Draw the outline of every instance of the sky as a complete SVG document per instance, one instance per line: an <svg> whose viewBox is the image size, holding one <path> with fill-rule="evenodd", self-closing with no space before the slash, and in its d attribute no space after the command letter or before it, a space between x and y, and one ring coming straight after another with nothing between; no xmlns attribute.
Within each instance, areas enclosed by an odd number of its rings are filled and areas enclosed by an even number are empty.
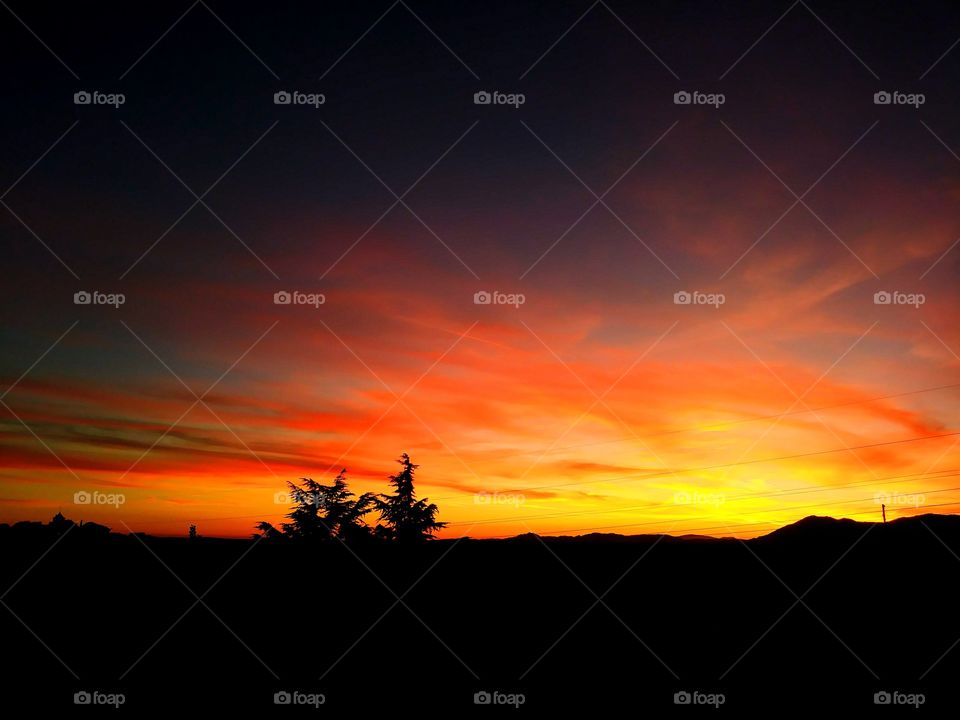
<svg viewBox="0 0 960 720"><path fill-rule="evenodd" d="M883 502L889 517L960 508L960 324L960 215L960 114L954 96L960 61L957 8L810 3L483 3L470 8L439 2L325 3L311 9L280 2L250 10L220 2L62 9L18 2L0 12L0 59L17 70L3 76L0 235L2 246L0 389L0 522L47 519L55 512L127 531L248 537L256 522L282 520L285 482L303 477L328 480L344 467L354 490L384 492L402 451L419 464L417 491L439 505L444 537L608 532L754 536L814 513L879 521ZM275 104L277 92L301 93L302 104ZM76 304L81 292L123 303ZM77 92L99 93L101 104L75 104ZM499 102L476 104L477 92L501 93ZM275 303L276 293L296 293L300 303Z"/></svg>

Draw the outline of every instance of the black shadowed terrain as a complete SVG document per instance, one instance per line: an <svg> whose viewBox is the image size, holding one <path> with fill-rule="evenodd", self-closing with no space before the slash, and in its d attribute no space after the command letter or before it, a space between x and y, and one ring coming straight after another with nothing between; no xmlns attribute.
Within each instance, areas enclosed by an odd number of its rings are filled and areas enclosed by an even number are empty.
<svg viewBox="0 0 960 720"><path fill-rule="evenodd" d="M109 534L96 526L60 524L0 526L3 599L2 632L8 690L38 706L74 706L74 692L124 693L124 710L137 713L156 708L276 710L274 693L323 694L325 713L392 708L491 711L473 704L476 692L523 694L524 708L661 706L673 710L675 692L724 694L724 709L847 706L872 712L875 692L924 693L925 708L948 704L960 665L958 599L960 520L958 516L925 515L879 524L813 517L752 540L603 535L428 542L414 547L383 545L349 547L337 541L311 548L252 540L187 539Z"/></svg>

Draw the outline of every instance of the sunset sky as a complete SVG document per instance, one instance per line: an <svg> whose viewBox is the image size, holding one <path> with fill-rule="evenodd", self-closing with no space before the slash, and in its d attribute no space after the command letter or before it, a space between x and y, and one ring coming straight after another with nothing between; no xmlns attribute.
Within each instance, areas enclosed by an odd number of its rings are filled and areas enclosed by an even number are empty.
<svg viewBox="0 0 960 720"><path fill-rule="evenodd" d="M3 251L0 381L0 522L47 519L56 511L123 531L248 537L258 520L280 521L286 509L274 496L299 476L327 481L344 467L355 491L383 491L402 451L419 463L418 491L439 505L444 537L602 531L753 536L812 514L880 520L879 493L890 517L960 508L960 245L960 116L956 100L957 26L918 11L908 22L877 7L760 4L711 4L707 10L580 3L559 9L507 2L469 17L451 4L280 7L234 16L227 4L196 5L161 38L188 7L84 9L55 27L27 7L0 15L0 59L19 70L3 78L0 229ZM74 105L80 90L125 94L120 108ZM321 107L274 105L280 90L325 94ZM481 90L525 94L521 107L473 104ZM77 291L125 294L121 307L73 304ZM721 107L674 104L675 92L724 93ZM878 91L924 93L924 105L876 105ZM323 305L276 305L277 291L324 294ZM76 492L123 494L123 505L75 505ZM522 306L474 304L481 291L523 295ZM682 291L723 294L722 306L674 303ZM875 303L877 292L923 294L920 305Z"/></svg>

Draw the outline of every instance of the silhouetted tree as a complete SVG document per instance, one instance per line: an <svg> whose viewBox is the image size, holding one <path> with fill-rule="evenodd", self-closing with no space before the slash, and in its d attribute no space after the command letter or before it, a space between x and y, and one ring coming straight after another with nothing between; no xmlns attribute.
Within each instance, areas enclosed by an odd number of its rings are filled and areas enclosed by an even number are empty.
<svg viewBox="0 0 960 720"><path fill-rule="evenodd" d="M363 493L358 497L348 489L345 477L346 469L342 469L330 486L321 486L324 492L322 501L324 512L323 523L334 536L345 541L357 540L370 535L370 528L364 523L364 516L373 509L375 498L374 493Z"/></svg>
<svg viewBox="0 0 960 720"><path fill-rule="evenodd" d="M417 542L432 539L434 533L446 526L446 522L439 522L435 519L438 512L437 504L428 503L428 499L417 500L415 496L414 473L419 466L413 463L407 453L403 453L398 460L402 470L397 474L389 477L390 483L396 491L392 494L380 494L375 500L382 524L377 526L376 534L380 537L403 543Z"/></svg>
<svg viewBox="0 0 960 720"><path fill-rule="evenodd" d="M321 513L324 498L323 485L310 478L301 478L300 485L288 481L289 494L293 505L291 510L286 516L291 521L282 523L281 527L284 533L292 538L302 540L317 540L328 539L332 534L329 527L322 522Z"/></svg>
<svg viewBox="0 0 960 720"><path fill-rule="evenodd" d="M288 538L305 541L322 541L336 538L346 541L353 541L370 534L369 529L363 521L363 517L372 510L375 499L373 493L364 493L358 497L347 488L345 468L337 475L332 484L325 485L310 478L302 478L299 484L287 482L293 506L286 516L291 521L282 523L280 531L268 522L260 522L257 527L266 539Z"/></svg>
<svg viewBox="0 0 960 720"><path fill-rule="evenodd" d="M263 538L269 541L277 541L285 539L284 534L270 523L265 521L262 521L255 526L260 532L252 536L255 538Z"/></svg>
<svg viewBox="0 0 960 720"><path fill-rule="evenodd" d="M188 536L190 540L196 540L198 536L197 535L197 530L195 524L191 524L189 527Z"/></svg>

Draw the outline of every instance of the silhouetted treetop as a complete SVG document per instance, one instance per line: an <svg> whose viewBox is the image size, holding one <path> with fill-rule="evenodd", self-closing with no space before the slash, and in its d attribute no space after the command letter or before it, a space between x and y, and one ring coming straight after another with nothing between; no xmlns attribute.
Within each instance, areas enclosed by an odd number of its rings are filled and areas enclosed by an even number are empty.
<svg viewBox="0 0 960 720"><path fill-rule="evenodd" d="M427 499L417 500L414 486L415 472L419 466L413 463L407 453L403 453L398 460L402 471L389 477L390 484L396 491L392 494L380 494L375 501L381 522L376 529L378 536L404 543L425 541L432 538L435 533L447 525L436 520L438 507Z"/></svg>

